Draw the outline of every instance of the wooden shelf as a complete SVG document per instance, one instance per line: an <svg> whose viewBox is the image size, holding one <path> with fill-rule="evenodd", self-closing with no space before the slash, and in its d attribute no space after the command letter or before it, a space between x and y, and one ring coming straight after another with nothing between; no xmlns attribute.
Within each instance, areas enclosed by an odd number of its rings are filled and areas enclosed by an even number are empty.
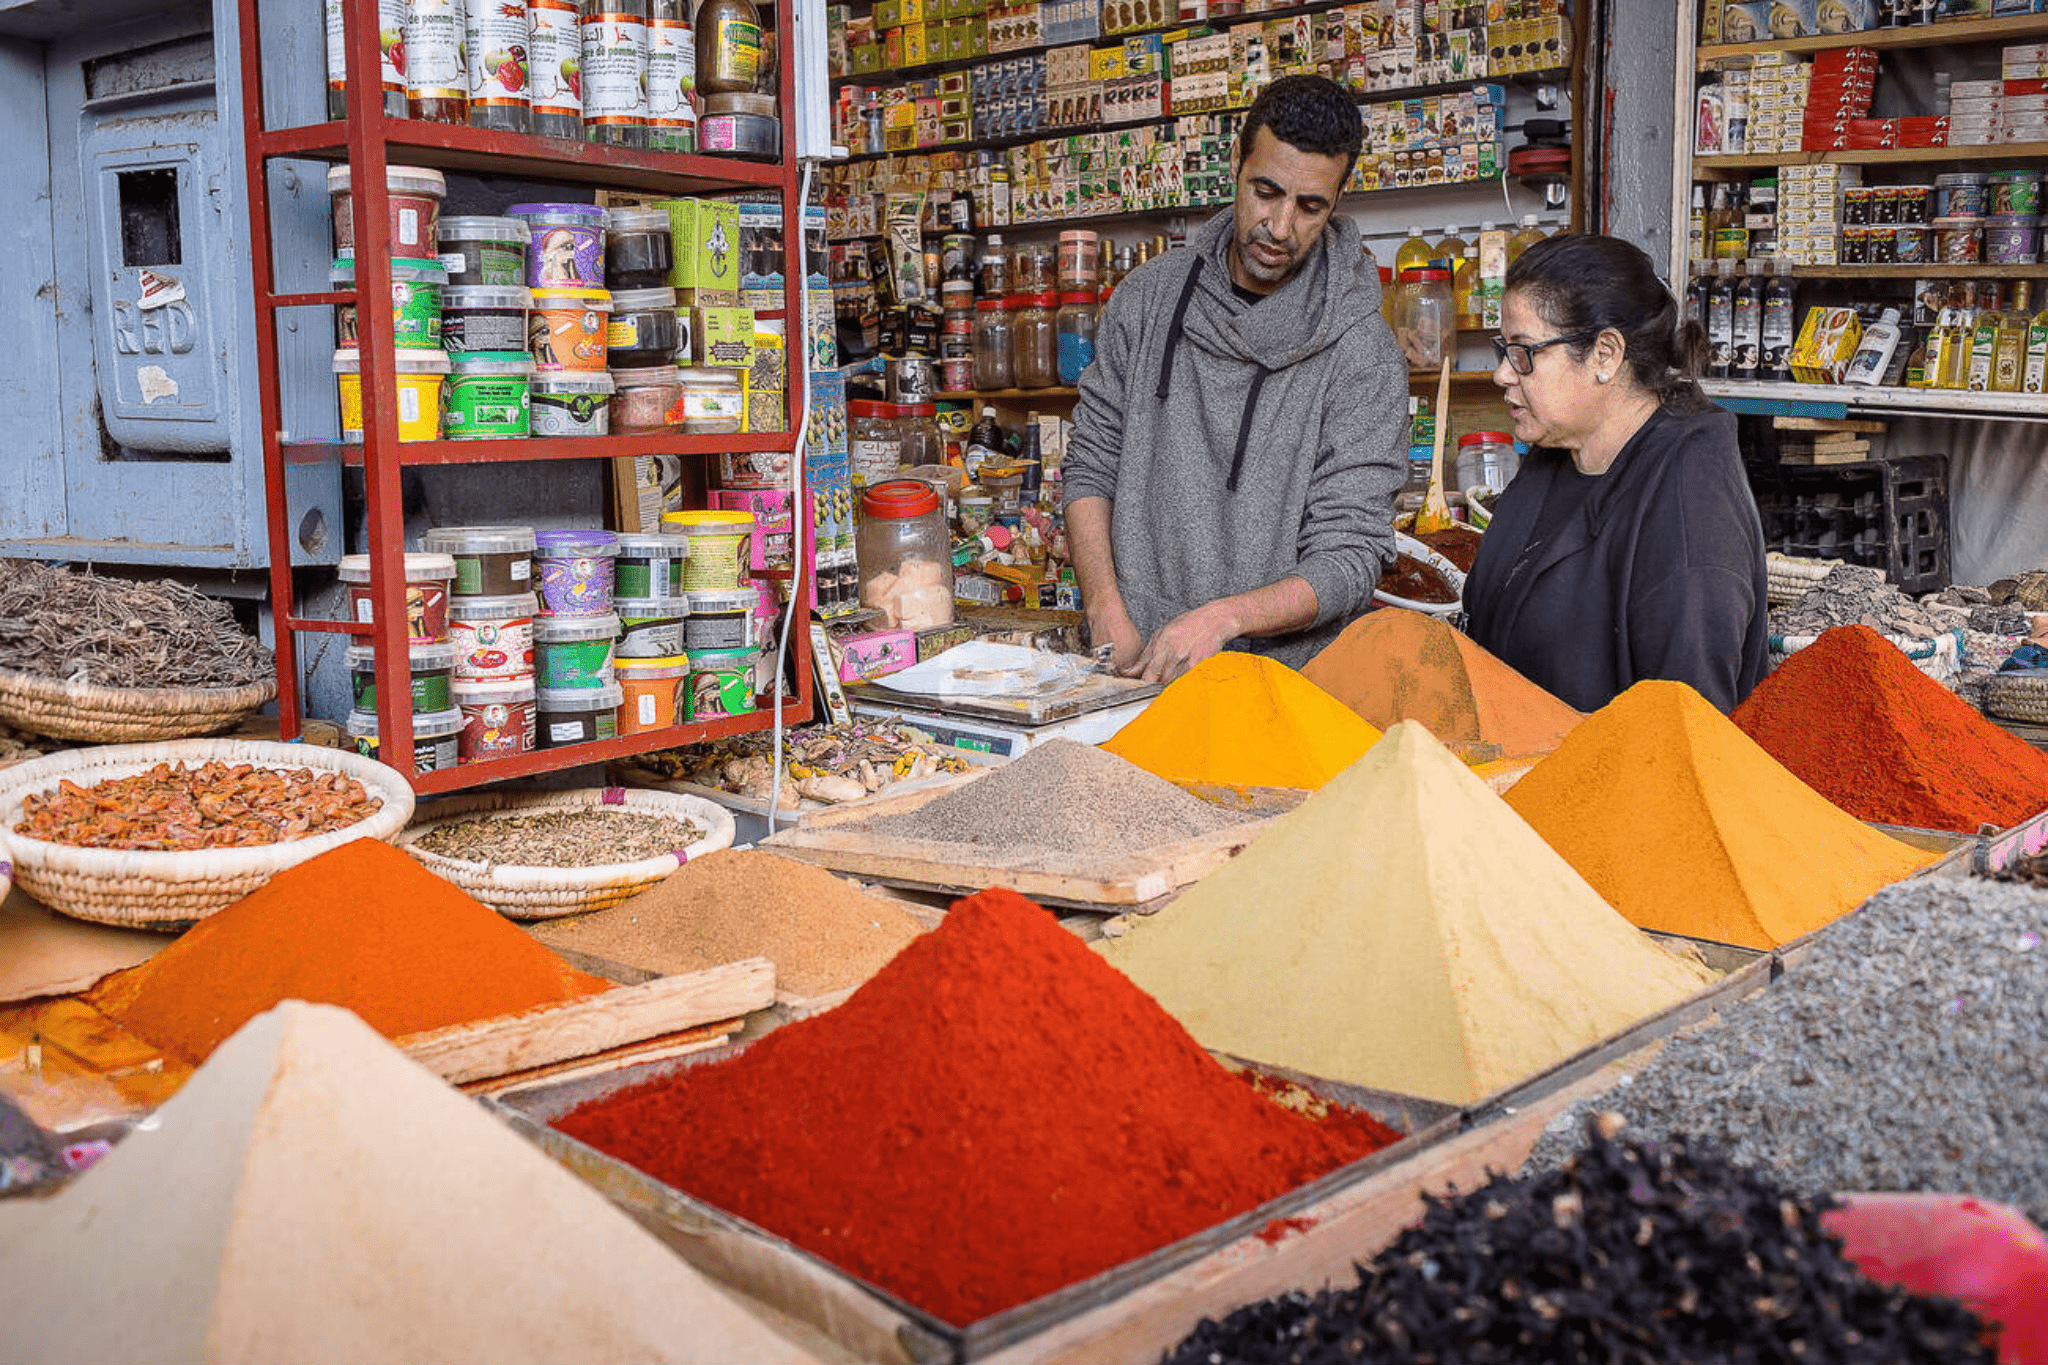
<svg viewBox="0 0 2048 1365"><path fill-rule="evenodd" d="M651 455L707 455L791 451L794 447L794 436L788 432L733 435L693 435L677 432L666 434L589 437L547 437L409 442L398 445L398 462L404 467L576 459L604 459ZM338 459L350 467L363 464L363 444L317 441L283 442L284 459L291 464L327 463Z"/></svg>
<svg viewBox="0 0 2048 1365"><path fill-rule="evenodd" d="M1043 401L1072 401L1078 397L1077 387L1056 386L1047 388L1029 389L1014 388L989 390L941 391L934 396L937 401L948 402L1001 401L1010 402Z"/></svg>
<svg viewBox="0 0 2048 1365"><path fill-rule="evenodd" d="M1923 263L1918 264L1848 265L1799 265L1792 268L1793 277L1804 279L1883 280L1947 279L2048 279L2048 264L2007 265L2003 264L1959 264Z"/></svg>
<svg viewBox="0 0 2048 1365"><path fill-rule="evenodd" d="M1695 156L1691 159L1695 179L1736 178L1745 173L1791 165L1837 164L1850 165L1922 164L2048 160L2048 142L2027 142L1919 148L1804 150L1754 154Z"/></svg>
<svg viewBox="0 0 2048 1365"><path fill-rule="evenodd" d="M1709 70L1723 60L1777 52L1802 53L1857 46L1880 49L2019 39L2034 36L2048 36L2048 13L2005 17L1960 19L1900 28L1864 30L1811 37L1697 46L1696 53L1697 69Z"/></svg>

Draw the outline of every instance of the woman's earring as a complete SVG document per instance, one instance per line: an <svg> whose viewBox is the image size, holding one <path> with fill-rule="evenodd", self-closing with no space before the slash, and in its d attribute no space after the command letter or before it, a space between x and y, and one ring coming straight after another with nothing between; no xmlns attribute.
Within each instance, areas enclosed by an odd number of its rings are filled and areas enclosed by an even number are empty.
<svg viewBox="0 0 2048 1365"><path fill-rule="evenodd" d="M1596 382L1603 385L1611 381L1612 375L1607 373L1596 374Z"/></svg>

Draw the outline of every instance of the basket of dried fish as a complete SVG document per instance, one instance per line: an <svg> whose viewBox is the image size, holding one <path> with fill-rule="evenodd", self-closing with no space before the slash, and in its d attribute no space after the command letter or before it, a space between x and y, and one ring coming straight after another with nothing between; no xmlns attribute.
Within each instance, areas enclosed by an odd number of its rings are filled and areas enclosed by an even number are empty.
<svg viewBox="0 0 2048 1365"><path fill-rule="evenodd" d="M398 845L435 873L507 916L524 919L548 918L606 909L660 882L690 859L731 847L736 831L731 814L711 801L682 793L612 788L472 795L433 802L397 840Z"/></svg>
<svg viewBox="0 0 2048 1365"><path fill-rule="evenodd" d="M131 581L27 561L0 561L0 720L37 735L101 744L180 739L229 730L273 698L276 690L271 652L237 623L226 605L176 581Z"/></svg>
<svg viewBox="0 0 2048 1365"><path fill-rule="evenodd" d="M393 839L411 817L415 799L409 784L393 769L348 751L253 740L207 739L87 748L53 754L0 772L0 819L21 888L61 913L106 924L180 930L254 891L278 873L358 837Z"/></svg>
<svg viewBox="0 0 2048 1365"><path fill-rule="evenodd" d="M800 726L785 732L780 806L791 811L843 805L936 776L953 776L987 764L987 758L937 743L930 734L900 723L857 721L846 724ZM765 806L775 782L772 737L767 731L634 756L611 765L612 779L630 786L723 793Z"/></svg>

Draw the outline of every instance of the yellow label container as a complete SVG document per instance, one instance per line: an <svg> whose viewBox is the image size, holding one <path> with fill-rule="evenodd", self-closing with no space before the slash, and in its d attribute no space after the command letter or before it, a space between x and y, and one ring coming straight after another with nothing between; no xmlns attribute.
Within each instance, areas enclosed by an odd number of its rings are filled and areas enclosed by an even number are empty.
<svg viewBox="0 0 2048 1365"><path fill-rule="evenodd" d="M395 355L397 394L398 440L405 443L440 439L444 386L451 367L447 354L437 351L398 351ZM337 378L342 441L360 444L364 439L362 389L359 352L351 347L335 351L332 368Z"/></svg>

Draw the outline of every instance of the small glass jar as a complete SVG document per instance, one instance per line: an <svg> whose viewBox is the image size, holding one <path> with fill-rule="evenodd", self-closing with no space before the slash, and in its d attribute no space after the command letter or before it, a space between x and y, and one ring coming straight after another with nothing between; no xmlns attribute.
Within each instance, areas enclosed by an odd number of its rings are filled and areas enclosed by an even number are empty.
<svg viewBox="0 0 2048 1365"><path fill-rule="evenodd" d="M1050 247L1039 245L1017 248L1012 257L1011 281L1013 294L1032 295L1051 292L1056 288L1055 255Z"/></svg>
<svg viewBox="0 0 2048 1365"><path fill-rule="evenodd" d="M1023 389L1051 387L1058 382L1058 356L1056 322L1057 296L1048 292L1021 296L1014 314L1012 349L1015 386Z"/></svg>
<svg viewBox="0 0 2048 1365"><path fill-rule="evenodd" d="M984 298L978 302L973 337L974 388L984 391L1016 388L1013 349L1013 321L1008 298Z"/></svg>
<svg viewBox="0 0 2048 1365"><path fill-rule="evenodd" d="M1068 230L1060 233L1057 274L1058 288L1063 293L1093 291L1098 285L1097 249L1098 233L1088 230Z"/></svg>
<svg viewBox="0 0 2048 1365"><path fill-rule="evenodd" d="M949 392L971 390L975 388L973 340L975 314L971 284L962 285L950 283L944 286L939 349L939 389Z"/></svg>
<svg viewBox="0 0 2048 1365"><path fill-rule="evenodd" d="M609 401L611 433L615 435L663 434L679 423L683 390L676 366L668 365L611 369L614 391Z"/></svg>
<svg viewBox="0 0 2048 1365"><path fill-rule="evenodd" d="M701 97L719 94L752 93L767 64L764 60L764 38L759 11L750 0L704 0L697 10L695 38L696 92Z"/></svg>
<svg viewBox="0 0 2048 1365"><path fill-rule="evenodd" d="M734 434L743 430L746 408L741 371L729 367L709 366L685 366L678 369L677 374L682 386L680 427L686 434Z"/></svg>
<svg viewBox="0 0 2048 1365"><path fill-rule="evenodd" d="M870 400L849 400L846 405L849 422L849 459L853 484L856 489L877 484L894 477L902 464L902 440L896 405Z"/></svg>
<svg viewBox="0 0 2048 1365"><path fill-rule="evenodd" d="M921 631L950 625L954 620L953 579L950 538L941 500L932 485L915 479L891 479L868 488L861 498L862 517L856 533L856 555L860 568L860 598L863 605L882 611L884 628Z"/></svg>
<svg viewBox="0 0 2048 1365"><path fill-rule="evenodd" d="M900 464L906 467L943 464L945 451L944 435L939 427L936 402L916 402L896 405Z"/></svg>
<svg viewBox="0 0 2048 1365"><path fill-rule="evenodd" d="M667 286L673 262L671 217L666 209L615 208L606 210L604 256L607 287L616 290L652 289Z"/></svg>
<svg viewBox="0 0 2048 1365"><path fill-rule="evenodd" d="M1098 304L1093 290L1062 293L1056 319L1057 366L1060 385L1076 386L1081 373L1094 359Z"/></svg>
<svg viewBox="0 0 2048 1365"><path fill-rule="evenodd" d="M1455 337L1451 272L1431 268L1412 268L1402 271L1397 288L1394 330L1410 369L1438 369Z"/></svg>
<svg viewBox="0 0 2048 1365"><path fill-rule="evenodd" d="M980 295L985 299L1001 297L1009 292L1010 252L999 233L990 233L983 244L977 265L977 282Z"/></svg>

